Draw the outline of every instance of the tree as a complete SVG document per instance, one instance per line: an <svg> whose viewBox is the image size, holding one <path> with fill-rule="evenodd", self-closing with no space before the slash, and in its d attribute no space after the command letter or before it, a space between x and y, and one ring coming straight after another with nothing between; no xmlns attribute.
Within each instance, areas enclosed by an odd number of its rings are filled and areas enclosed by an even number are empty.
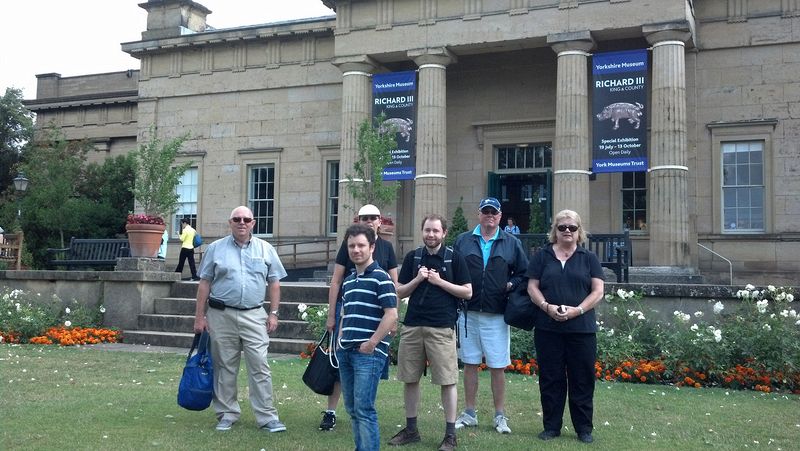
<svg viewBox="0 0 800 451"><path fill-rule="evenodd" d="M100 164L85 164L86 154L93 148L88 141L68 141L58 129L51 129L44 132L48 139L30 144L22 154L20 166L30 181L28 191L22 199L22 227L25 233L26 248L31 251L34 267L44 267L46 263L46 248L65 248L68 240L72 236L84 238L102 238L113 237L124 230L125 215L133 206L130 189L133 177L131 157L118 157L109 159Z"/></svg>
<svg viewBox="0 0 800 451"><path fill-rule="evenodd" d="M354 163L353 168L354 174L347 175L346 180L347 187L351 195L362 204L373 204L381 208L394 201L400 186L399 182L383 183L383 170L392 160L392 151L398 147L394 137L397 130L391 129L381 132L380 126L386 118L384 113L374 119L374 125L368 120L364 120L359 127L358 142L358 157Z"/></svg>
<svg viewBox="0 0 800 451"><path fill-rule="evenodd" d="M140 145L138 149L132 153L134 165L134 178L133 195L135 200L143 210L145 215L151 217L166 218L176 211L179 197L176 188L180 183L180 179L188 168L192 165L191 161L175 166L174 163L180 149L188 138L188 134L164 142L158 137L155 127L151 126L148 141Z"/></svg>
<svg viewBox="0 0 800 451"><path fill-rule="evenodd" d="M20 152L31 139L33 134L33 113L23 106L22 91L15 88L6 88L5 94L0 99L0 190L12 190L11 181L16 175L15 166L19 160Z"/></svg>
<svg viewBox="0 0 800 451"><path fill-rule="evenodd" d="M455 210L451 226L449 228L447 236L445 240L445 244L450 246L453 245L458 235L468 230L468 225L464 215L462 204L463 202L463 197L461 197L457 209Z"/></svg>
<svg viewBox="0 0 800 451"><path fill-rule="evenodd" d="M546 233L549 231L549 227L545 220L545 214L542 203L535 199L530 203L529 226L528 233Z"/></svg>

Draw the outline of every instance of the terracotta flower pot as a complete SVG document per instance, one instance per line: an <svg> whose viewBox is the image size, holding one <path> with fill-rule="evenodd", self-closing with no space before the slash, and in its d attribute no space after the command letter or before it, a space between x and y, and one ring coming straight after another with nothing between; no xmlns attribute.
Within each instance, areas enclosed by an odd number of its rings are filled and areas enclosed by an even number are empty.
<svg viewBox="0 0 800 451"><path fill-rule="evenodd" d="M155 258L160 247L163 233L167 226L163 224L127 224L126 226L131 254L132 257L142 257Z"/></svg>

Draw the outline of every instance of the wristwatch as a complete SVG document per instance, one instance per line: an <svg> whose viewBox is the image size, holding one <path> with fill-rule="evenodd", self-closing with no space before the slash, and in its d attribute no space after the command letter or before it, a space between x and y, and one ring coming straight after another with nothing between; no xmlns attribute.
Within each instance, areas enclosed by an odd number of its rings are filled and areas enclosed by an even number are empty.
<svg viewBox="0 0 800 451"><path fill-rule="evenodd" d="M274 315L277 317L275 318L279 317L279 311L277 310L273 310L275 311L270 311L269 314Z"/></svg>
<svg viewBox="0 0 800 451"><path fill-rule="evenodd" d="M578 306L577 308L579 311L581 316L582 315L585 313L583 308L580 306Z"/></svg>

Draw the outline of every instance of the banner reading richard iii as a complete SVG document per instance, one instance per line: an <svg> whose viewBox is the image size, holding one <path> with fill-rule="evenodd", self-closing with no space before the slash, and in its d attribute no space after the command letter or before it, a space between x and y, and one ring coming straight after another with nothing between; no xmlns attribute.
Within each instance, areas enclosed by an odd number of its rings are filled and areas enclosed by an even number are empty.
<svg viewBox="0 0 800 451"><path fill-rule="evenodd" d="M398 145L396 149L392 151L392 161L383 171L384 180L413 180L415 176L415 155L416 133L415 128L416 96L416 71L411 71L380 74L374 74L373 79L373 104L372 113L375 118L382 113L386 114L386 118L379 128L382 132L393 128L396 133L395 139Z"/></svg>
<svg viewBox="0 0 800 451"><path fill-rule="evenodd" d="M648 63L648 57L646 49L595 54L592 59L594 88L593 93L593 137L592 150L593 160L592 169L594 173L646 171L648 166L646 141L647 119L646 115L647 87L646 82Z"/></svg>

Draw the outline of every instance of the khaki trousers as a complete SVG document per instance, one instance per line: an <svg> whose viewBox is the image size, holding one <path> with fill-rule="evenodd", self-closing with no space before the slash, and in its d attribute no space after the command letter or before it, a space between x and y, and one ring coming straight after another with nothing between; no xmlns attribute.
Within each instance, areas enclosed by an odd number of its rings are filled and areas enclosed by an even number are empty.
<svg viewBox="0 0 800 451"><path fill-rule="evenodd" d="M266 328L267 314L263 308L248 310L239 310L228 308L221 310L209 308L206 313L207 322L210 335L214 374L214 391L213 405L218 420L225 418L234 422L239 419L241 411L237 398L238 389L237 382L241 356L243 351L248 374L249 398L258 426L263 426L270 421L278 419L278 414L273 405L273 388L271 378L271 371L267 360L268 354L269 339Z"/></svg>

